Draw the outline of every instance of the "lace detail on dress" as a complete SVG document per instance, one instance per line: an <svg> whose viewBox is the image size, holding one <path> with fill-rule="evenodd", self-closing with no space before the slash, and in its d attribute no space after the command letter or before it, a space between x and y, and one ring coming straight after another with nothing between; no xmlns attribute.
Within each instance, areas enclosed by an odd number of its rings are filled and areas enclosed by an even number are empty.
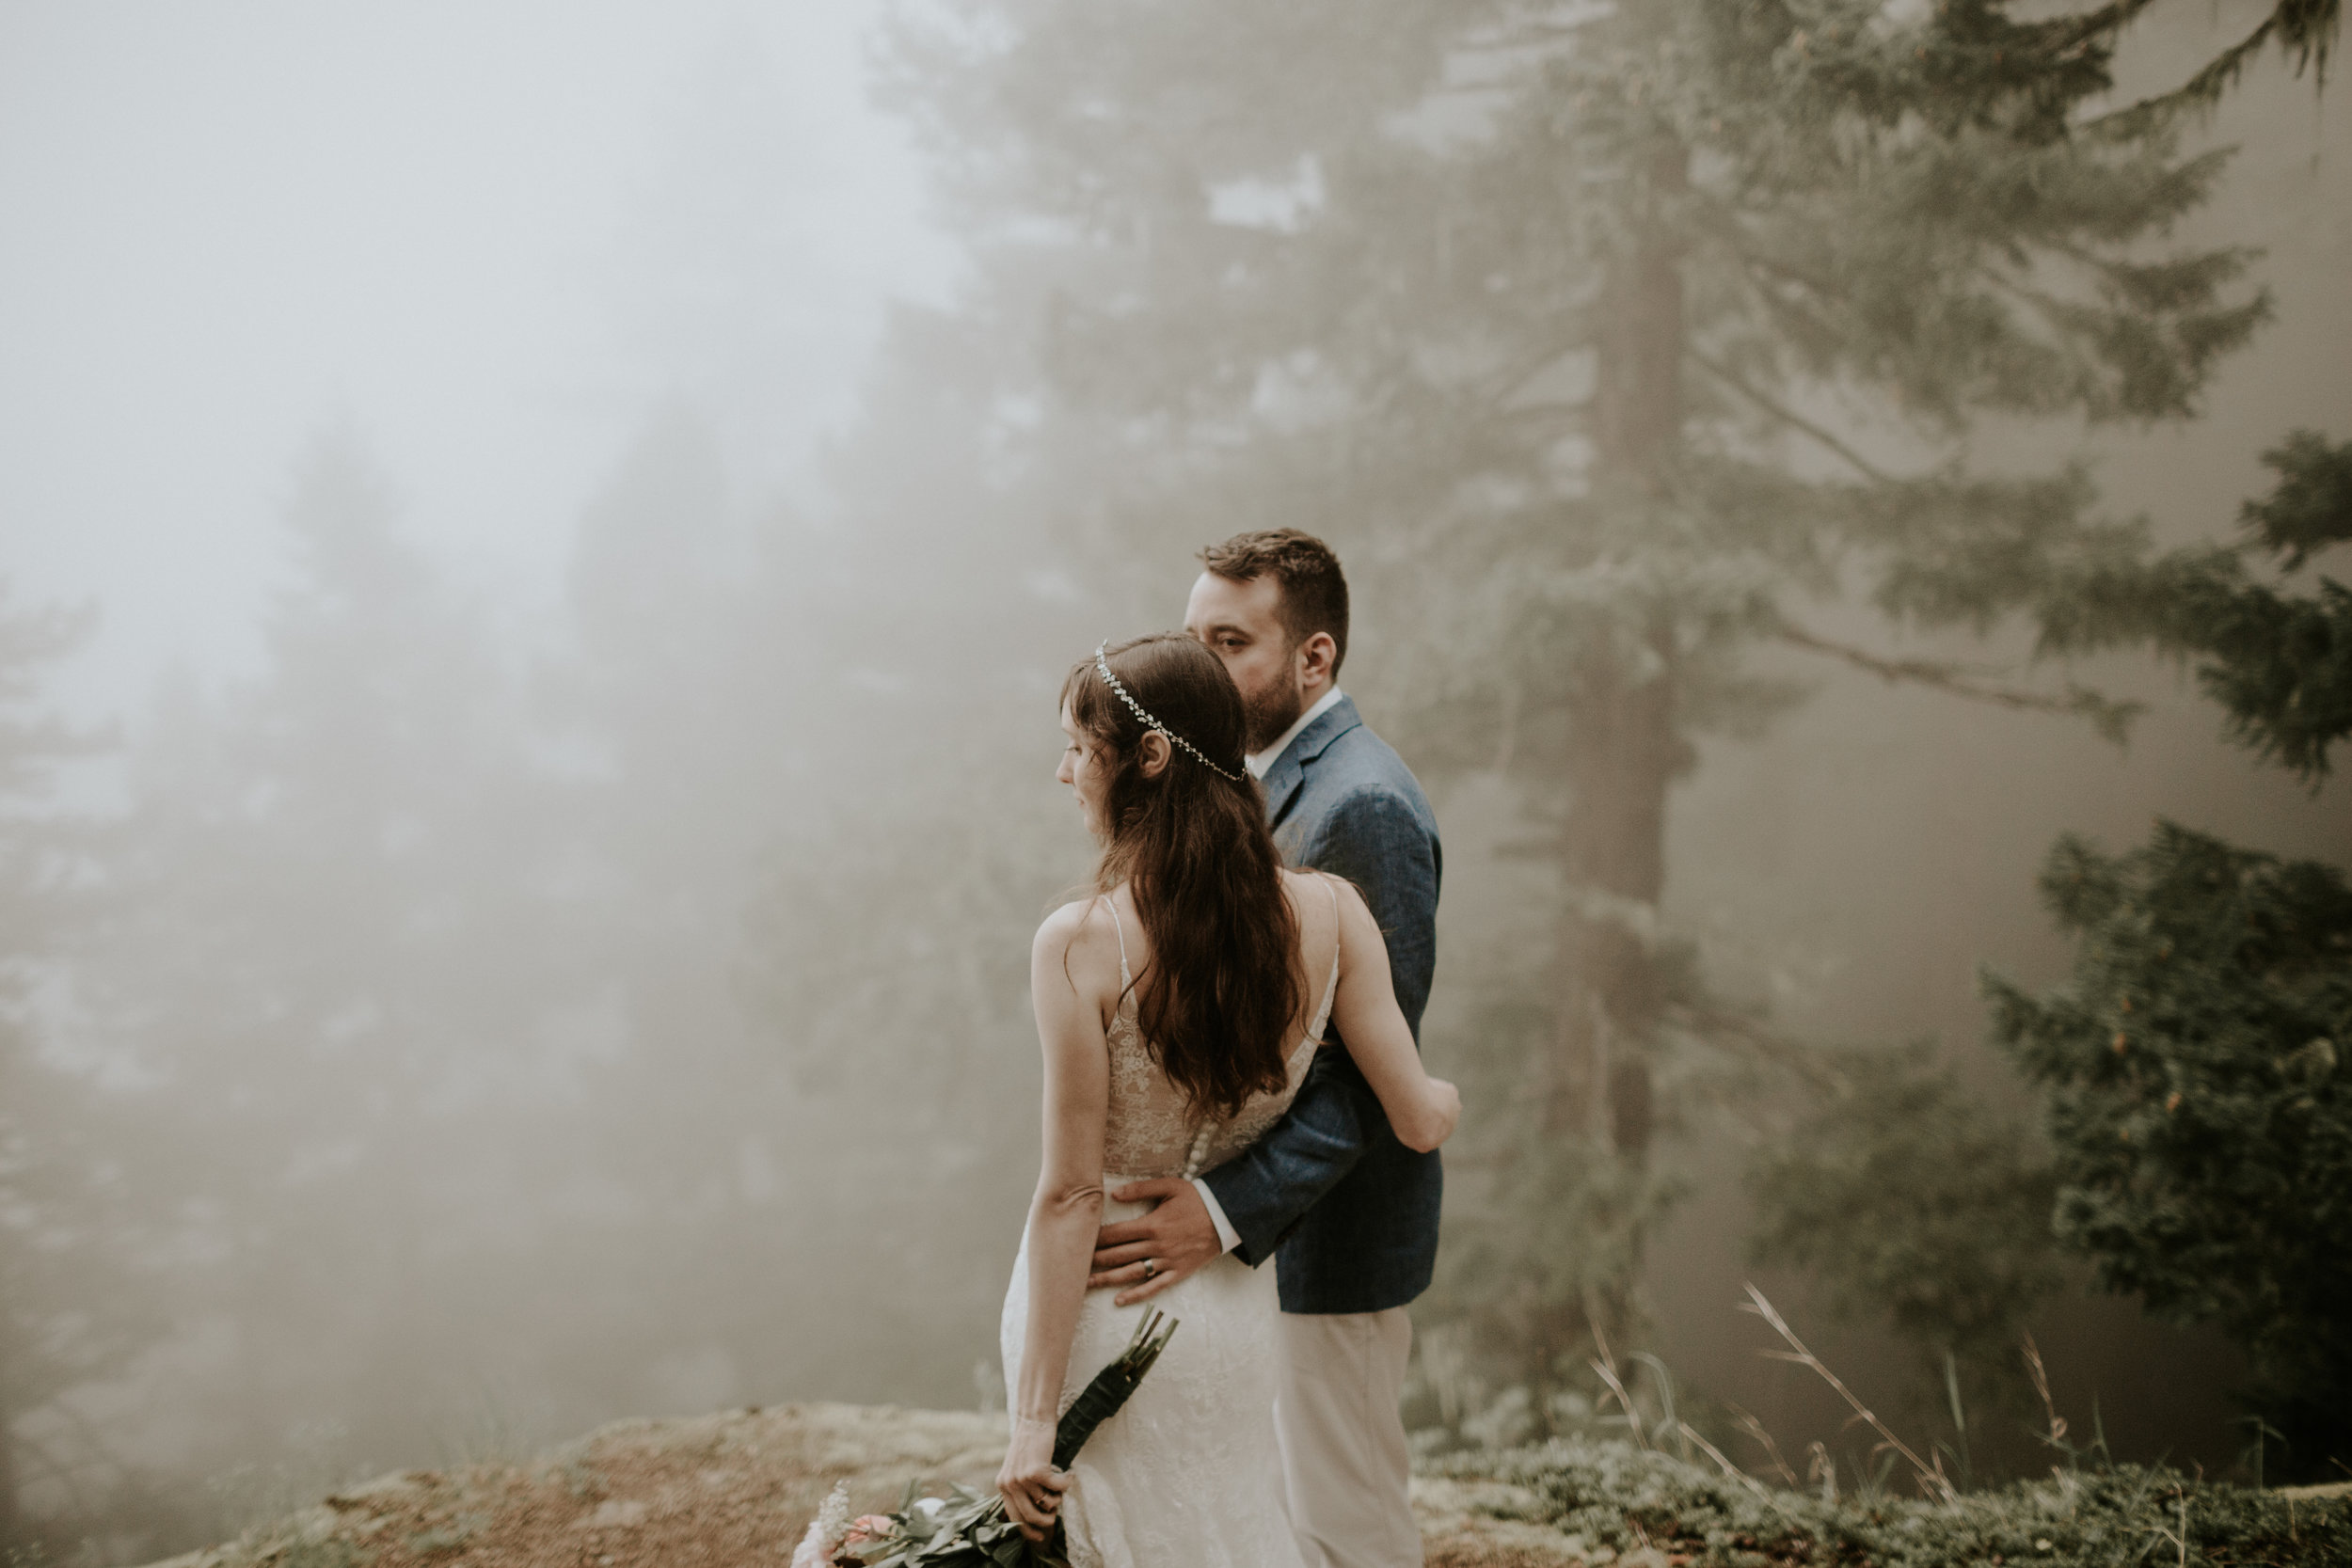
<svg viewBox="0 0 2352 1568"><path fill-rule="evenodd" d="M1336 994L1339 962L1336 889L1327 886L1334 914L1334 949L1329 975L1313 1023L1289 1052L1284 1088L1253 1096L1232 1118L1198 1122L1186 1097L1167 1080L1152 1059L1136 1022L1131 974L1116 905L1111 908L1120 941L1121 1000L1106 1034L1109 1077L1104 1169L1140 1178L1194 1177L1225 1162L1267 1132L1289 1107L1322 1040Z"/></svg>

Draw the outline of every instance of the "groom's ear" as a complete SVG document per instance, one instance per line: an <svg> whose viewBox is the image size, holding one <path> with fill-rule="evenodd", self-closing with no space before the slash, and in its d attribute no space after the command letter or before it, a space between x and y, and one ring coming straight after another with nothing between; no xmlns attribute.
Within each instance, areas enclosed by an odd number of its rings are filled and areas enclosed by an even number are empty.
<svg viewBox="0 0 2352 1568"><path fill-rule="evenodd" d="M1157 779L1168 766L1172 756L1172 750L1165 735L1154 729L1148 729L1141 737L1139 752L1139 771L1145 779Z"/></svg>
<svg viewBox="0 0 2352 1568"><path fill-rule="evenodd" d="M1336 641L1328 631L1318 631L1309 635L1297 647L1299 675L1303 682L1311 683L1318 678L1327 685L1335 678L1335 664L1338 649Z"/></svg>

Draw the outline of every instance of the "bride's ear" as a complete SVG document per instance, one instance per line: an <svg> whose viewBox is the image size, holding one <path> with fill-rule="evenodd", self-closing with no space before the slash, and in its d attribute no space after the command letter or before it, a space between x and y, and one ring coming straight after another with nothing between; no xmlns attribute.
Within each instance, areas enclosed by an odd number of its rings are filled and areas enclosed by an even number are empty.
<svg viewBox="0 0 2352 1568"><path fill-rule="evenodd" d="M1165 735L1155 729L1148 729L1140 738L1139 771L1145 779L1157 779L1168 766L1172 756L1172 750Z"/></svg>

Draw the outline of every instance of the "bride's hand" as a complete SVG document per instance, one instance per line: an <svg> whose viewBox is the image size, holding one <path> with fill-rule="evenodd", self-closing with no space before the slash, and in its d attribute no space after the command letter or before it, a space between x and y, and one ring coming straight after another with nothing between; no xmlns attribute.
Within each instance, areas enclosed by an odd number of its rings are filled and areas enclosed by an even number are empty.
<svg viewBox="0 0 2352 1568"><path fill-rule="evenodd" d="M1013 1419L1011 1439L995 1484L1010 1516L1029 1541L1040 1544L1047 1538L1058 1515L1063 1495L1071 1482L1069 1473L1054 1468L1051 1458L1056 1435L1055 1422L1016 1416Z"/></svg>
<svg viewBox="0 0 2352 1568"><path fill-rule="evenodd" d="M1440 1117L1442 1129L1429 1147L1433 1148L1449 1137L1458 1124L1461 1109L1460 1096L1456 1086L1451 1081L1431 1077L1429 1081L1429 1100Z"/></svg>

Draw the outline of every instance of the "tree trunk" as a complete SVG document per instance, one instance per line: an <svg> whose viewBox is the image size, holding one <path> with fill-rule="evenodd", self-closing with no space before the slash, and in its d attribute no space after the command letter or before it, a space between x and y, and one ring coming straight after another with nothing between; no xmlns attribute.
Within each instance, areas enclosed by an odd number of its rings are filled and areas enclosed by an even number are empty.
<svg viewBox="0 0 2352 1568"><path fill-rule="evenodd" d="M1665 811L1668 788L1692 759L1678 724L1678 661L1671 614L1662 607L1640 634L1641 660L1606 644L1584 656L1568 706L1568 804L1559 852L1570 896L1560 935L1554 1071L1548 1120L1562 1136L1588 1138L1629 1175L1645 1166L1656 1123L1650 1055L1664 998L1648 924L1663 891ZM1688 153L1677 144L1659 149L1650 163L1633 238L1607 277L1597 346L1596 490L1637 506L1661 492L1685 418L1680 376L1686 327L1680 249L1655 209L1684 184ZM1619 1331L1628 1325L1629 1279L1557 1308L1587 1343L1594 1327ZM1639 1213L1613 1213L1601 1223L1640 1225Z"/></svg>
<svg viewBox="0 0 2352 1568"><path fill-rule="evenodd" d="M1654 1126L1647 1052L1663 1002L1658 971L1642 921L1662 894L1665 793L1688 757L1675 722L1676 692L1671 673L1643 676L1611 658L1589 659L1570 715L1574 738L1568 771L1571 799L1563 835L1562 868L1572 892L1562 926L1557 1030L1560 1071L1551 1119L1558 1132L1592 1137L1633 1165L1645 1161Z"/></svg>

